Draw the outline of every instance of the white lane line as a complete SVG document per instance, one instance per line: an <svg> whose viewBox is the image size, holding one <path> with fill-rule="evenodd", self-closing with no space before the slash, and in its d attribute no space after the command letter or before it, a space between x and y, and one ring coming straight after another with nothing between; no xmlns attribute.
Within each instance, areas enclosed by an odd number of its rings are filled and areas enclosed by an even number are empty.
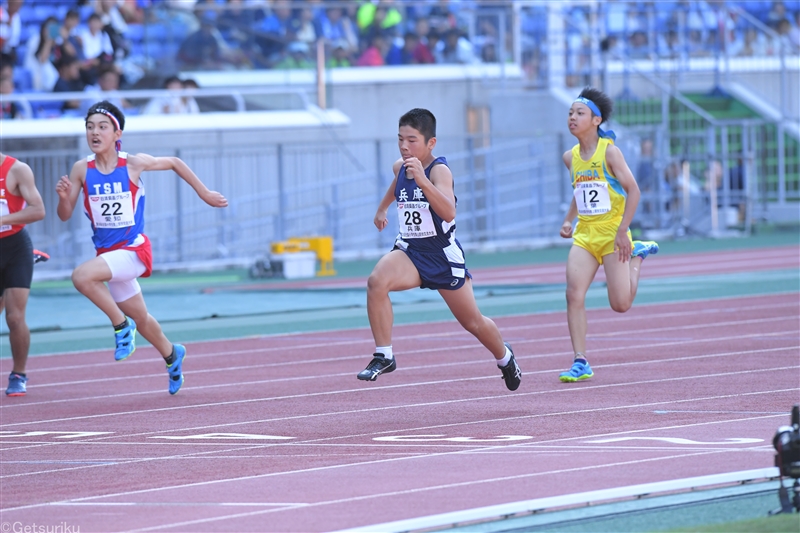
<svg viewBox="0 0 800 533"><path fill-rule="evenodd" d="M367 328L321 330L308 332L302 331L263 335L217 339L198 342L203 345L214 344L228 345L233 341L257 341L272 342L279 340L305 339L311 336L336 334L369 333ZM639 312L666 307L684 306L689 303L698 305L709 304L718 305L723 302L736 300L741 301L757 299L776 299L797 295L797 291L782 292L742 296L725 296L711 299L707 298L690 298L679 301L642 303L635 306ZM87 355L109 353L108 349L97 349L95 350L83 350L36 355L37 358L70 356L86 357ZM564 309L537 313L530 313L518 315L510 315L497 318L513 320L528 317L547 317L565 313ZM451 318L435 321L428 321L422 324L428 325L435 324L446 326L458 326ZM797 302L785 303L752 306L752 309L768 309L776 305L797 307ZM412 329L422 323L409 323L396 326L399 329ZM214 356L228 352L199 353L193 357ZM688 312L706 312L702 309L691 309L671 314L684 315ZM601 313L608 310L603 308L586 310L590 313ZM287 346L271 348L264 347L264 350L278 350L287 348ZM354 342L349 339L336 342L344 345ZM395 338L418 338L417 334L410 336L398 336ZM750 307L725 308L735 310L746 310ZM252 349L234 353L246 353L252 351L258 351L262 349ZM329 346L334 343L314 344L314 346ZM364 341L370 341L369 337ZM130 361L134 363L139 361Z"/></svg>
<svg viewBox="0 0 800 533"><path fill-rule="evenodd" d="M638 334L647 333L678 332L700 329L763 324L764 323L775 324L779 322L788 321L796 322L798 317L790 316L729 321L712 322L679 326L651 328L635 328ZM479 349L483 346L474 341L462 345L420 349L403 351L404 354L413 354L448 351L461 351L471 349ZM296 361L283 361L250 365L226 366L226 371L245 370L250 370L258 368L271 368L296 365ZM327 362L342 362L347 360L364 359L364 354L357 354L315 359L305 359L306 364L315 364ZM90 383L96 383L98 379L88 379L73 381L65 381L37 384L37 388L69 386ZM128 381L132 379L163 377L163 372L158 373L131 375L103 378L103 382L116 381ZM627 328L616 331L592 334L591 338L609 338L627 334L631 331L629 323ZM569 339L568 335L525 340L523 343L539 343L561 341ZM192 370L191 374L219 373L219 368ZM0 409L4 408L29 405L36 405L33 403L8 403L0 405ZM297 378L286 377L285 380L300 379L307 379L314 376L305 375ZM781 333L789 334L800 333L800 328L796 330L787 330ZM508 328L504 330L529 329L523 326ZM703 339L689 339L689 342L699 341L703 343ZM762 335L769 336L775 333L767 333ZM658 346L651 343L647 346ZM523 355L519 360L525 360ZM152 360L146 362L152 365ZM470 361L464 364L474 364Z"/></svg>
<svg viewBox="0 0 800 533"><path fill-rule="evenodd" d="M126 496L170 490L213 485L230 482L246 481L273 477L379 464L409 460L430 458L449 455L464 454L464 450L449 451L425 454L408 457L398 457L324 466L222 479L188 483L178 485L147 488L108 494L76 498L63 501L93 501L99 499ZM677 425L609 433L552 439L542 441L538 444L570 441L618 435L706 426L771 419L782 415L763 416ZM556 413L529 415L483 421L479 423L502 421L513 419L528 419L591 413L630 408L638 408L640 404L607 408L594 408ZM180 458L207 454L212 452L199 452L197 453L137 460L132 462L140 462L166 460L173 461ZM45 502L3 509L3 512L43 507L56 503ZM487 446L485 450L493 450L518 447L524 448L535 443L515 444ZM471 425L479 422L474 421L464 423L446 424L439 426L413 429L414 431L444 427ZM705 398L702 400L715 401L728 398L736 398L743 395L735 394ZM656 402L652 405L698 401L698 398L665 402ZM258 449L269 446L288 446L284 445L271 445L251 446L240 448L242 450ZM744 396L751 396L763 394L771 394L784 391L765 391L756 393L745 393ZM342 436L340 437L329 437L309 441L333 440L343 438L352 438L356 436ZM395 432L395 430L368 434L366 436L378 434ZM474 449L468 451L474 454Z"/></svg>

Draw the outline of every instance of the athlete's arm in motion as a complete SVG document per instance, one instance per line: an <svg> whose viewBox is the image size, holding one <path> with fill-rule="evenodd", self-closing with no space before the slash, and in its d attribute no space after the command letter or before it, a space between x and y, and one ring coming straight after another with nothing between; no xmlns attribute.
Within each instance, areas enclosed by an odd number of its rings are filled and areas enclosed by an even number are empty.
<svg viewBox="0 0 800 533"><path fill-rule="evenodd" d="M445 221L449 223L455 219L456 213L455 196L453 188L453 179L451 171L447 166L442 164L434 166L431 170L429 180L425 174L424 169L419 159L413 157L403 161L407 174L412 177L423 192L433 210Z"/></svg>
<svg viewBox="0 0 800 533"><path fill-rule="evenodd" d="M572 238L573 230L572 222L577 215L577 206L574 194L560 231L560 235L564 238ZM564 163L571 176L571 163L572 155L571 151L566 151L562 157Z"/></svg>
<svg viewBox="0 0 800 533"><path fill-rule="evenodd" d="M191 186L202 200L212 207L225 207L229 204L227 200L223 195L218 192L209 190L184 161L176 157L156 157L146 154L140 153L128 158L128 165L131 177L137 184L140 173L146 171L172 170L187 183Z"/></svg>
<svg viewBox="0 0 800 533"><path fill-rule="evenodd" d="M615 176L625 191L627 195L623 217L615 238L615 248L619 254L619 260L624 263L630 260L632 250L630 241L627 235L627 231L635 213L640 199L640 191L637 183L623 156L622 152L615 145L609 145L606 150L606 161L612 175Z"/></svg>
<svg viewBox="0 0 800 533"><path fill-rule="evenodd" d="M76 162L73 166L69 176L62 176L56 186L56 191L59 197L59 201L57 211L60 220L65 221L69 220L74 210L79 194L84 182L87 168L86 161L87 160L83 159Z"/></svg>
<svg viewBox="0 0 800 533"><path fill-rule="evenodd" d="M36 187L33 173L28 165L17 160L12 166L8 174L6 184L10 193L22 197L26 204L24 208L17 212L4 215L0 214L0 225L9 225L28 224L42 220L45 216L45 208L39 192Z"/></svg>
<svg viewBox="0 0 800 533"><path fill-rule="evenodd" d="M393 164L394 177L379 205L373 223L380 232L388 225L387 215L388 209L395 200L394 192L400 167L402 163L402 159L400 159Z"/></svg>

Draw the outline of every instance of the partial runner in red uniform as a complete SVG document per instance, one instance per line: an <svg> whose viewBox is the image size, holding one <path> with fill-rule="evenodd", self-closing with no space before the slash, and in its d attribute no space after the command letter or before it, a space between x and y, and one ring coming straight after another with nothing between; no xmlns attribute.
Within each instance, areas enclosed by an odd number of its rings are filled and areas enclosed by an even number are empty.
<svg viewBox="0 0 800 533"><path fill-rule="evenodd" d="M24 226L43 219L45 215L44 204L35 184L33 172L28 165L10 156L0 153L0 310L5 307L13 364L6 392L7 396L25 396L27 389L26 366L30 344L30 332L26 322L26 309L32 280L34 259L32 242Z"/></svg>
<svg viewBox="0 0 800 533"><path fill-rule="evenodd" d="M62 176L56 187L59 198L57 213L62 222L69 220L77 203L80 192L84 192L84 211L91 223L97 256L77 267L71 276L75 287L106 314L114 327L116 343L115 360L124 360L134 352L137 331L155 347L165 360L169 377L169 392L176 395L184 381L182 364L186 354L185 346L172 344L165 336L158 322L148 313L137 278L150 276L152 268L152 253L150 243L144 232L144 213L145 191L141 173L147 171L172 170L192 187L201 199L213 207L226 207L228 203L224 196L208 189L185 163L177 157L156 157L146 154L130 155L121 151L120 140L125 123L125 116L114 104L103 101L91 106L86 115L86 139L93 154L74 163L69 176Z"/></svg>

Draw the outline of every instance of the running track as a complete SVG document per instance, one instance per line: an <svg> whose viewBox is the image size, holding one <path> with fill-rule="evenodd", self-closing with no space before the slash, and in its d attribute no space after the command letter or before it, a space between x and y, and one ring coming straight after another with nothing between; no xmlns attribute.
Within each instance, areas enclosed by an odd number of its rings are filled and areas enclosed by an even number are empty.
<svg viewBox="0 0 800 533"><path fill-rule="evenodd" d="M773 466L772 435L788 422L791 405L800 399L800 306L797 293L776 295L640 306L621 316L607 310L589 311L594 379L578 384L560 384L556 375L570 363L569 343L564 312L496 319L517 354L524 373L521 389L508 393L488 353L453 321L396 327L394 343L399 369L373 383L358 382L354 376L366 363L372 347L368 329L190 344L185 387L175 398L166 394L166 374L151 348L140 348L131 360L114 364L106 351L33 357L30 390L26 398L2 398L0 521L71 525L87 531L326 531L522 500ZM10 361L2 360L0 372L8 372Z"/></svg>

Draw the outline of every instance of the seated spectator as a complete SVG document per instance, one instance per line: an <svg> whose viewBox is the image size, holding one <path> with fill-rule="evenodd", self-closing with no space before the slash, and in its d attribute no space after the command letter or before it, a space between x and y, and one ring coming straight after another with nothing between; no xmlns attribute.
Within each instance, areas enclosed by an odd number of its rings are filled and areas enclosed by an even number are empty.
<svg viewBox="0 0 800 533"><path fill-rule="evenodd" d="M25 109L23 106L17 104L17 102L5 99L2 99L1 112L2 119L20 119L31 118L30 114ZM14 86L13 77L2 77L0 80L0 95L9 95L14 93Z"/></svg>
<svg viewBox="0 0 800 533"><path fill-rule="evenodd" d="M197 102L191 97L176 95L166 95L151 99L142 111L142 114L195 114L200 112ZM179 91L185 88L184 83L176 76L170 76L163 82L163 88L168 91Z"/></svg>
<svg viewBox="0 0 800 533"><path fill-rule="evenodd" d="M292 16L291 3L284 0L278 0L273 4L272 13L263 20L257 29L256 41L261 48L264 56L268 58L280 54L285 48L288 43L296 40L296 30Z"/></svg>
<svg viewBox="0 0 800 533"><path fill-rule="evenodd" d="M798 51L798 45L792 40L792 27L791 22L787 19L783 19L778 22L776 31L778 34L779 43L783 46L783 51L788 54L796 54Z"/></svg>
<svg viewBox="0 0 800 533"><path fill-rule="evenodd" d="M379 33L374 33L371 38L369 46L366 48L357 61L357 66L381 66L385 65L384 56L388 48L387 40L385 36Z"/></svg>
<svg viewBox="0 0 800 533"><path fill-rule="evenodd" d="M89 16L86 28L79 32L80 41L82 44L82 53L84 60L83 68L87 73L87 83L91 84L96 83L98 72L97 70L102 63L107 63L113 61L114 55L114 50L110 37L103 29L103 24L99 15L93 13Z"/></svg>
<svg viewBox="0 0 800 533"><path fill-rule="evenodd" d="M102 100L106 100L115 105L121 109L127 109L132 107L128 101L116 96L109 96L103 93L118 91L120 87L120 74L115 65L111 63L101 64L98 70L97 85L88 85L83 89L87 95L82 102L81 108L84 113L88 111L89 107L98 101Z"/></svg>
<svg viewBox="0 0 800 533"><path fill-rule="evenodd" d="M7 77L13 79L14 75L14 61L11 55L2 53L0 53L0 78L5 78Z"/></svg>
<svg viewBox="0 0 800 533"><path fill-rule="evenodd" d="M315 44L318 38L317 31L314 19L314 14L311 8L307 7L301 7L298 11L297 15L294 20L293 25L295 32L295 37L297 41L304 42L311 46Z"/></svg>
<svg viewBox="0 0 800 533"><path fill-rule="evenodd" d="M351 58L348 50L349 46L347 42L343 40L341 40L334 43L330 57L326 60L326 65L328 68L347 67L352 66Z"/></svg>
<svg viewBox="0 0 800 533"><path fill-rule="evenodd" d="M650 54L649 46L647 36L643 31L636 31L631 36L629 42L629 56L633 59L644 59L649 58Z"/></svg>
<svg viewBox="0 0 800 533"><path fill-rule="evenodd" d="M178 53L178 59L186 68L205 69L221 69L226 63L226 50L221 42L222 38L214 24L216 19L214 11L206 11L202 16L200 28L186 38L180 46Z"/></svg>
<svg viewBox="0 0 800 533"><path fill-rule="evenodd" d="M397 30L402 22L403 18L399 11L393 5L393 0L381 0L377 4L372 2L364 2L358 9L356 17L357 26L362 36L368 36L375 33L379 33L389 35L396 35Z"/></svg>
<svg viewBox="0 0 800 533"><path fill-rule="evenodd" d="M33 90L51 92L58 77L58 73L52 61L55 59L55 40L59 34L60 25L55 17L49 17L40 25L40 32L32 34L27 43L24 67L31 73L32 85Z"/></svg>
<svg viewBox="0 0 800 533"><path fill-rule="evenodd" d="M458 29L450 29L445 35L444 42L444 46L441 51L441 63L470 64L475 63L475 57L472 44L464 37Z"/></svg>
<svg viewBox="0 0 800 533"><path fill-rule="evenodd" d="M746 30L743 42L738 51L738 56L763 56L768 54L769 44L767 40L756 29L751 27Z"/></svg>
<svg viewBox="0 0 800 533"><path fill-rule="evenodd" d="M117 0L95 0L95 12L100 18L102 22L102 29L109 36L113 49L113 53L116 58L120 59L128 55L131 46L125 37L128 27L127 23L119 9Z"/></svg>
<svg viewBox="0 0 800 533"><path fill-rule="evenodd" d="M20 43L22 32L22 22L19 14L19 10L23 4L23 0L7 0L5 8L0 6L0 51L5 54L9 55L15 64L17 60L17 54L16 50Z"/></svg>
<svg viewBox="0 0 800 533"><path fill-rule="evenodd" d="M314 62L309 59L310 51L308 44L301 41L294 41L287 46L286 52L286 56L277 63L274 67L276 69L293 70L302 69L311 69L315 68Z"/></svg>
<svg viewBox="0 0 800 533"><path fill-rule="evenodd" d="M70 9L66 14L65 18L59 30L59 36L56 40L56 44L59 49L58 57L71 56L81 60L86 59L83 55L83 48L82 43L78 34L78 27L80 23L80 15L76 10Z"/></svg>
<svg viewBox="0 0 800 533"><path fill-rule="evenodd" d="M789 38L796 50L800 49L800 8L795 13L795 20L793 25L789 33Z"/></svg>
<svg viewBox="0 0 800 533"><path fill-rule="evenodd" d="M408 32L404 35L402 47L396 44L392 45L386 56L386 64L391 65L405 65L419 63L414 55L420 43L419 39L415 33Z"/></svg>
<svg viewBox="0 0 800 533"><path fill-rule="evenodd" d="M53 92L78 92L83 91L85 84L81 81L80 63L76 57L70 56L62 56L59 61L58 66L59 77L54 86ZM63 103L62 107L62 111L70 109L78 109L82 106L80 100L70 100Z"/></svg>
<svg viewBox="0 0 800 533"><path fill-rule="evenodd" d="M319 18L320 36L331 43L337 43L346 45L344 49L349 57L358 50L358 36L352 21L343 11L341 7L328 7L325 11Z"/></svg>
<svg viewBox="0 0 800 533"><path fill-rule="evenodd" d="M498 56L497 56L495 44L492 42L486 42L481 49L481 62L486 63L495 63L499 62Z"/></svg>

